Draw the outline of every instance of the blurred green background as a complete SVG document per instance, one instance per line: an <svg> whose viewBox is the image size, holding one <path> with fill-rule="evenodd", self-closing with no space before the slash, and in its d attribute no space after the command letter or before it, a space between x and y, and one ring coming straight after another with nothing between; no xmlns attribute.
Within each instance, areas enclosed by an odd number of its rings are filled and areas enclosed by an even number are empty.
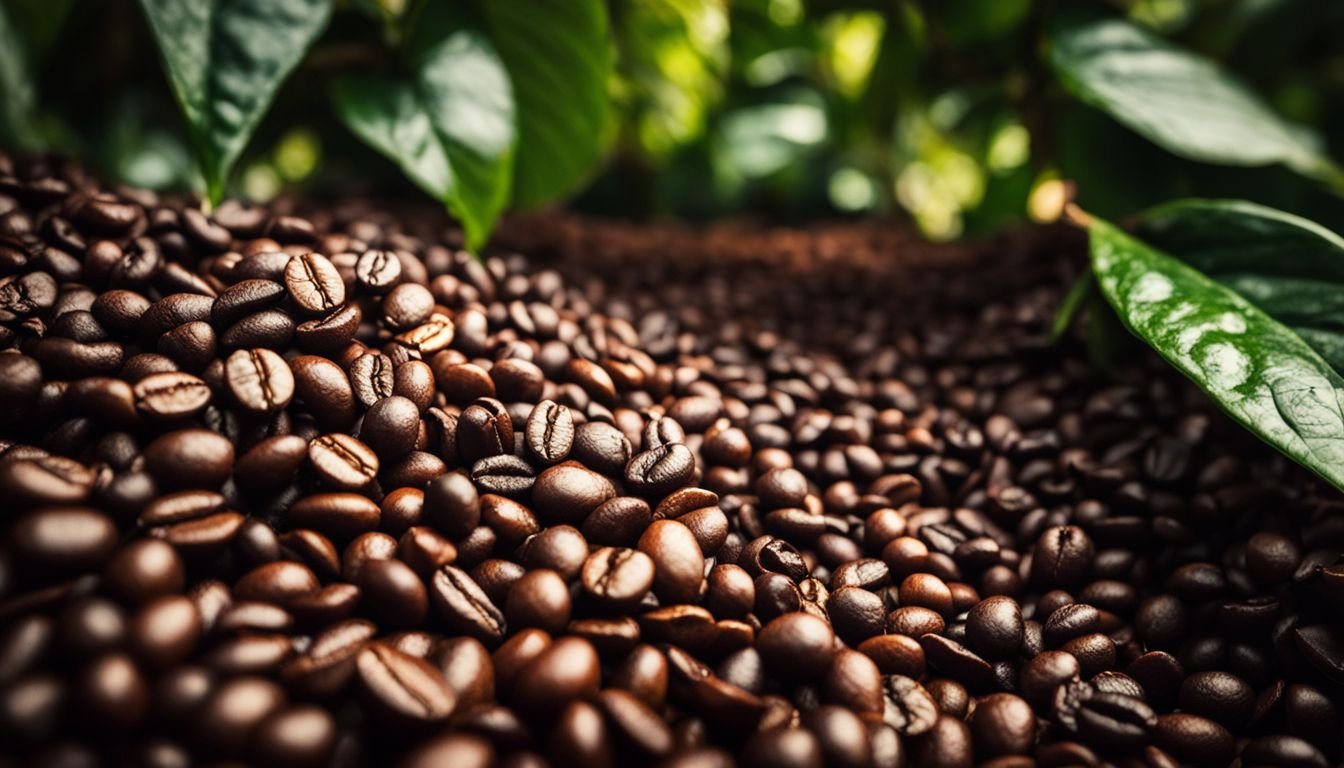
<svg viewBox="0 0 1344 768"><path fill-rule="evenodd" d="M866 215L909 217L930 240L978 237L1021 222L1056 217L1067 194L1098 215L1119 217L1161 201L1188 195L1241 197L1299 213L1336 229L1344 228L1344 203L1320 185L1281 168L1228 168L1180 160L1064 93L1043 58L1045 20L1056 4L1016 0L615 0L608 4L615 58L608 158L569 207L606 216L691 219L746 215L783 223ZM132 184L160 189L189 188L195 172L180 121L139 8L129 0L1 0L34 65L41 144L88 159L103 173ZM1220 62L1289 119L1318 129L1333 157L1344 157L1344 3L1328 0L1117 0L1096 4ZM409 196L418 194L391 162L370 150L334 119L324 88L330 76L384 56L380 43L406 9L407 0L339 0L330 28L283 88L234 175L234 193L260 202L283 194ZM10 108L22 97L20 84L0 82Z"/></svg>

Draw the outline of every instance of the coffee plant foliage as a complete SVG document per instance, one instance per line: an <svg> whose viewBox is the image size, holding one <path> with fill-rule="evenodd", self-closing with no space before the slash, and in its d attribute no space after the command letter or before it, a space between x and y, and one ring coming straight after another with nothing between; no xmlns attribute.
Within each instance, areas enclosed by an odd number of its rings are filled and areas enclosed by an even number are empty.
<svg viewBox="0 0 1344 768"><path fill-rule="evenodd" d="M264 201L281 194L397 196L419 188L460 223L464 246L479 250L507 212L558 203L602 215L696 219L741 215L787 221L854 216L898 216L934 240L982 237L1066 211L1091 233L1092 266L1063 303L1054 331L1067 340L1076 324L1098 363L1123 364L1129 331L1180 369L1244 426L1338 486L1344 479L1344 322L1343 279L1344 175L1338 163L1344 132L1344 4L1301 0L1110 0L1088 4L1015 0L412 0L119 0L75 5L71 0L0 0L0 141L7 150L75 154L124 182L159 189L197 189L206 207L229 195Z"/></svg>

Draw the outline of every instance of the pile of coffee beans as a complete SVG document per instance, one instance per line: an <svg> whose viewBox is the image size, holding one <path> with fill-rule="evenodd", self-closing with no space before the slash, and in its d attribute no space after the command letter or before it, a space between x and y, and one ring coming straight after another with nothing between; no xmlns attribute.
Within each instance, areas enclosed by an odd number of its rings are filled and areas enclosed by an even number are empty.
<svg viewBox="0 0 1344 768"><path fill-rule="evenodd" d="M1064 276L1080 260L1077 239L1042 235L1036 248L1009 244L915 268L873 226L701 237L646 228L517 223L538 247L472 259L437 216L396 216L350 203L315 210L223 204L213 212L138 190L107 188L68 162L0 157L0 765L59 766L677 766L1338 766L1344 741L1344 508L1338 495L1254 441L1147 354L1111 372L1093 369L1077 342L1052 343L1048 329Z"/></svg>

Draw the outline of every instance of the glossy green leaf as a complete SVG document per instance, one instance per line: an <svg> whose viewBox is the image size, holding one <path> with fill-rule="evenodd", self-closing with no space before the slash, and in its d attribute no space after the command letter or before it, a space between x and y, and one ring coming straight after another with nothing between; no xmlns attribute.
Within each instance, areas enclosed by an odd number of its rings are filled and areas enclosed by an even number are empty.
<svg viewBox="0 0 1344 768"><path fill-rule="evenodd" d="M1089 223L1092 267L1102 293L1128 328L1209 395L1229 415L1283 453L1316 472L1337 487L1344 489L1344 379L1299 336L1233 291L1173 257L1135 239L1098 218Z"/></svg>
<svg viewBox="0 0 1344 768"><path fill-rule="evenodd" d="M1338 183L1341 171L1321 153L1319 137L1277 115L1259 96L1207 59L1173 45L1130 22L1114 18L1090 19L1081 14L1065 13L1051 27L1049 61L1067 89L1171 153L1193 160L1224 165L1257 166L1281 163L1311 177Z"/></svg>
<svg viewBox="0 0 1344 768"><path fill-rule="evenodd" d="M1238 200L1186 199L1153 208L1140 215L1138 235L1144 240L1180 257L1201 271L1215 276L1222 273L1251 272L1344 282L1344 239L1328 229L1301 217L1259 204Z"/></svg>
<svg viewBox="0 0 1344 768"><path fill-rule="evenodd" d="M511 78L517 109L518 148L513 180L512 202L521 207L537 206L573 191L591 172L602 153L608 131L608 80L612 69L605 2L598 0L478 0L476 5Z"/></svg>
<svg viewBox="0 0 1344 768"><path fill-rule="evenodd" d="M406 77L365 76L340 78L332 87L339 117L364 141L396 162L411 180L444 203L463 226L468 246L474 250L484 244L508 200L515 138L513 96L507 72L485 35L443 3L432 3L421 13L409 46Z"/></svg>
<svg viewBox="0 0 1344 768"><path fill-rule="evenodd" d="M229 173L282 83L326 26L331 13L331 0L141 0L174 92L185 117L201 164L210 199L216 202L222 197Z"/></svg>

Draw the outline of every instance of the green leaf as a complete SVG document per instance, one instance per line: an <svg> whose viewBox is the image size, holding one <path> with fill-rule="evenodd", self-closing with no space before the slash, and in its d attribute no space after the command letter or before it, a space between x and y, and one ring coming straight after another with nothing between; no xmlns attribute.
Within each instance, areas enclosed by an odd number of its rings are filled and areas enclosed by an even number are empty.
<svg viewBox="0 0 1344 768"><path fill-rule="evenodd" d="M23 38L8 15L6 6L0 3L0 95L0 133L0 144L29 151L37 149L39 142L33 122L35 117L36 97Z"/></svg>
<svg viewBox="0 0 1344 768"><path fill-rule="evenodd" d="M361 139L396 162L413 182L445 203L451 213L461 221L469 248L476 249L485 243L508 200L515 142L514 107L508 74L487 38L446 4L436 2L425 7L408 46L407 77L349 76L335 81L332 94L340 117Z"/></svg>
<svg viewBox="0 0 1344 768"><path fill-rule="evenodd" d="M210 199L216 203L222 198L228 174L272 100L278 88L326 26L331 13L331 0L141 0L174 92L185 117L198 154Z"/></svg>
<svg viewBox="0 0 1344 768"><path fill-rule="evenodd" d="M1213 275L1238 272L1257 272L1344 282L1344 239L1330 230L1304 218L1259 204L1238 200L1187 199L1165 204L1146 211L1139 218L1139 234L1143 239L1179 256L1200 270Z"/></svg>
<svg viewBox="0 0 1344 768"><path fill-rule="evenodd" d="M1344 371L1344 238L1309 220L1281 211L1242 200L1181 200L1148 210L1138 220L1139 237L1173 254L1240 294L1275 319L1291 327L1337 370Z"/></svg>
<svg viewBox="0 0 1344 768"><path fill-rule="evenodd" d="M73 0L6 0L1 4L9 15L11 24L25 43L30 58L37 62L48 51L65 22L73 4Z"/></svg>
<svg viewBox="0 0 1344 768"><path fill-rule="evenodd" d="M1051 27L1049 61L1068 90L1171 153L1200 162L1240 166L1285 165L1305 175L1339 185L1342 171L1321 153L1319 137L1277 115L1262 99L1211 61L1173 45L1134 24L1120 19L1094 19L1071 13L1061 15Z"/></svg>
<svg viewBox="0 0 1344 768"><path fill-rule="evenodd" d="M1129 236L1105 221L1093 219L1089 226L1092 264L1100 289L1130 331L1154 348L1159 354L1207 393L1225 412L1274 447L1344 490L1344 380L1305 340L1231 290L1176 259Z"/></svg>
<svg viewBox="0 0 1344 768"><path fill-rule="evenodd" d="M611 70L611 54L605 5L601 0L476 0L477 7L510 75L517 107L518 148L513 180L513 202L520 207L534 207L570 192L591 173L603 151L607 131L608 109L607 85Z"/></svg>

